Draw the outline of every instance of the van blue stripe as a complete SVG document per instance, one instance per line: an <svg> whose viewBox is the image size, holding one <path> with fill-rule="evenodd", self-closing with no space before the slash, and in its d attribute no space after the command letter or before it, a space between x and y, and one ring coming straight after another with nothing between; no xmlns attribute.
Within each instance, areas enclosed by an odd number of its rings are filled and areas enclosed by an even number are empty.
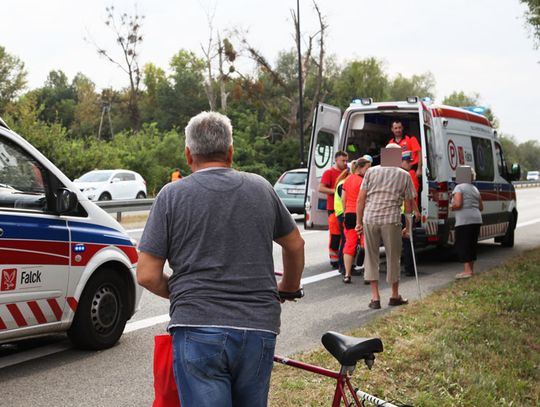
<svg viewBox="0 0 540 407"><path fill-rule="evenodd" d="M73 243L92 243L110 245L119 245L132 246L130 238L123 233L115 229L95 224L73 221L66 221L60 219L12 215L6 215L2 214L0 217L0 225L4 232L2 238L9 239L25 239L69 242L69 236L67 226L71 229L71 235Z"/></svg>

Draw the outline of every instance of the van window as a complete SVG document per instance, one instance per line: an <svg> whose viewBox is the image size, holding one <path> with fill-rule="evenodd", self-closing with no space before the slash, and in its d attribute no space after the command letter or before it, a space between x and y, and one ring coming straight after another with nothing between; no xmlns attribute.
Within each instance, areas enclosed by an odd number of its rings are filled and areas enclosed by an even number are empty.
<svg viewBox="0 0 540 407"><path fill-rule="evenodd" d="M507 167L502 149L499 143L495 142L495 153L497 164L498 172L504 179L508 180L508 172Z"/></svg>
<svg viewBox="0 0 540 407"><path fill-rule="evenodd" d="M43 168L34 158L8 139L0 138L0 207L45 211L47 208L45 172Z"/></svg>
<svg viewBox="0 0 540 407"><path fill-rule="evenodd" d="M433 134L431 127L425 125L424 128L425 138L427 145L427 175L429 180L435 180L437 177L437 172L435 142Z"/></svg>
<svg viewBox="0 0 540 407"><path fill-rule="evenodd" d="M475 164L476 178L477 181L493 181L494 177L494 170L493 153L491 140L477 137L471 137L472 143L474 160Z"/></svg>

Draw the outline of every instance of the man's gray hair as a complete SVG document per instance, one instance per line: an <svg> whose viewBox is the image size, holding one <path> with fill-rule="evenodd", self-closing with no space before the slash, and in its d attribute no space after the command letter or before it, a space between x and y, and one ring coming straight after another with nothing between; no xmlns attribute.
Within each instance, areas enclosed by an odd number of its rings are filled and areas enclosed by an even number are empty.
<svg viewBox="0 0 540 407"><path fill-rule="evenodd" d="M192 155L197 155L204 156L217 153L221 153L226 154L230 146L233 146L232 129L230 119L226 116L216 112L202 112L191 118L185 129L185 144L189 149Z"/></svg>

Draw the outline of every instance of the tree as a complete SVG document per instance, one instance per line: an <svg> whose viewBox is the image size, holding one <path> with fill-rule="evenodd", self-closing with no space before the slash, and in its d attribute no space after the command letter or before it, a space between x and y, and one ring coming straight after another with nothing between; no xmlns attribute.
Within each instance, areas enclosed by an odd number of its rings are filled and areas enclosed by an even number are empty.
<svg viewBox="0 0 540 407"><path fill-rule="evenodd" d="M535 47L538 48L540 47L540 0L521 0L521 3L527 5L528 9L525 13L525 17L527 22L531 27L533 35L535 38Z"/></svg>
<svg viewBox="0 0 540 407"><path fill-rule="evenodd" d="M375 58L371 57L366 59L349 62L342 71L338 78L335 88L335 102L339 106L348 106L353 99L364 97L370 97L377 101L384 101L387 97L388 78L383 69L383 63Z"/></svg>
<svg viewBox="0 0 540 407"><path fill-rule="evenodd" d="M419 75L414 75L410 78L405 77L401 74L398 74L394 79L390 81L388 91L388 96L390 100L405 100L409 96L429 97L434 100L434 94L435 80L433 74L429 72Z"/></svg>
<svg viewBox="0 0 540 407"><path fill-rule="evenodd" d="M75 105L73 122L70 128L71 135L78 138L86 138L97 134L101 113L101 109L100 96L96 93L95 84L89 78L79 72L72 81L72 86L76 94L77 104Z"/></svg>
<svg viewBox="0 0 540 407"><path fill-rule="evenodd" d="M8 103L13 101L16 96L22 91L26 84L26 76L27 74L24 68L24 63L18 58L6 52L4 47L0 46L0 114L3 113Z"/></svg>
<svg viewBox="0 0 540 407"><path fill-rule="evenodd" d="M442 104L458 107L462 107L481 106L480 100L480 96L477 92L471 95L467 95L462 91L458 92L456 91L451 94L443 99ZM486 111L482 113L491 123L494 128L499 128L498 120L495 116L493 112L490 107L485 107Z"/></svg>
<svg viewBox="0 0 540 407"><path fill-rule="evenodd" d="M132 16L126 13L122 13L119 18L115 14L114 6L106 7L107 17L105 24L110 28L121 51L121 58L114 57L112 52L101 47L94 43L99 54L117 66L126 73L129 79L128 106L130 121L132 128L136 129L140 128L141 121L139 105L139 93L142 74L139 65L139 57L138 48L143 40L141 32L142 22L146 16L140 15L136 11Z"/></svg>

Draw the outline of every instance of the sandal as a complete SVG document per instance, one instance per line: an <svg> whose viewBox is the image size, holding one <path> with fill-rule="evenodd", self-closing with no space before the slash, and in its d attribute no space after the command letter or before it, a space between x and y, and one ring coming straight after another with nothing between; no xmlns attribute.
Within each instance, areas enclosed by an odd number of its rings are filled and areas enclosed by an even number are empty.
<svg viewBox="0 0 540 407"><path fill-rule="evenodd" d="M408 300L404 298L401 297L401 294L399 297L395 298L391 298L390 297L388 306L397 306L404 305L408 304Z"/></svg>
<svg viewBox="0 0 540 407"><path fill-rule="evenodd" d="M467 274L463 272L458 274L454 277L459 280L460 279L467 279L472 277L472 274Z"/></svg>
<svg viewBox="0 0 540 407"><path fill-rule="evenodd" d="M352 283L351 282L351 276L344 276L343 279L343 283L348 284Z"/></svg>

